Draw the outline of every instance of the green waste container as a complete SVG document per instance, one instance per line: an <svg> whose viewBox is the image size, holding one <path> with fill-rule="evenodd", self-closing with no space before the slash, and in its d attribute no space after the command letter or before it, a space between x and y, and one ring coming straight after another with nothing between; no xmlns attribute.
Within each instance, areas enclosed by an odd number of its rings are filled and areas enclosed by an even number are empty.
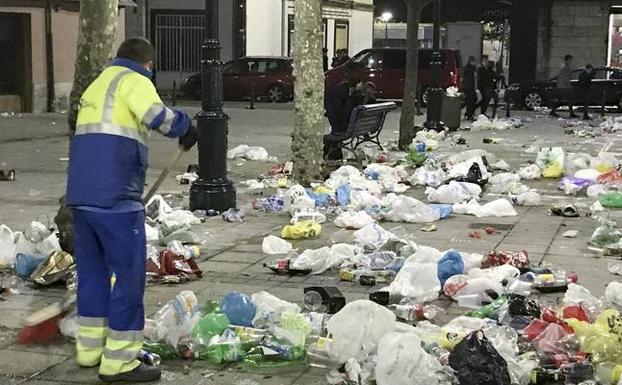
<svg viewBox="0 0 622 385"><path fill-rule="evenodd" d="M461 94L450 95L445 93L443 97L442 103L441 118L445 125L447 127L451 130L456 130L460 128L461 120L462 96Z"/></svg>

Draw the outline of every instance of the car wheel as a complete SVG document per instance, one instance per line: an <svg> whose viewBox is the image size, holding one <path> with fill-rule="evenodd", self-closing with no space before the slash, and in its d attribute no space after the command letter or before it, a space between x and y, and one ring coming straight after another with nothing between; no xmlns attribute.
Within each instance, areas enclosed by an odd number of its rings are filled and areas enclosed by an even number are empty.
<svg viewBox="0 0 622 385"><path fill-rule="evenodd" d="M534 108L542 107L543 103L543 98L538 92L534 91L527 94L524 99L524 105L526 109L530 110L534 110Z"/></svg>
<svg viewBox="0 0 622 385"><path fill-rule="evenodd" d="M284 93L283 89L280 85L276 84L278 85L273 85L269 88L267 92L269 100L274 103L278 103L283 101L284 99Z"/></svg>

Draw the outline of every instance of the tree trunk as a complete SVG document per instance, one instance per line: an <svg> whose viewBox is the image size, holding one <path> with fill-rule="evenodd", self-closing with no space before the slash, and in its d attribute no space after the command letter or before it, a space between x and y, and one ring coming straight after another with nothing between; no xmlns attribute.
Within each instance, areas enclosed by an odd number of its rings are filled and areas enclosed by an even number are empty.
<svg viewBox="0 0 622 385"><path fill-rule="evenodd" d="M113 50L116 38L118 15L118 0L81 0L80 7L79 30L73 87L70 96L68 116L69 131L73 135L75 131L80 98L86 89L102 71L110 61L113 56Z"/></svg>
<svg viewBox="0 0 622 385"><path fill-rule="evenodd" d="M417 93L418 81L417 77L418 73L418 62L419 42L418 35L420 15L422 10L432 0L405 0L407 7L407 54L404 93L400 119L399 140L399 149L407 149L412 142L414 133L414 125L416 109Z"/></svg>
<svg viewBox="0 0 622 385"><path fill-rule="evenodd" d="M292 150L294 162L293 176L295 180L306 186L320 178L323 160L324 108L324 78L322 56L322 41L321 4L320 0L296 0L295 5L294 71L295 83L295 125L292 137Z"/></svg>
<svg viewBox="0 0 622 385"><path fill-rule="evenodd" d="M118 15L118 0L81 0L80 7L79 27L77 49L73 87L70 96L68 115L68 126L71 137L75 132L80 99L84 91L98 76L110 61L113 56L113 50L116 38ZM59 199L60 207L54 220L59 230L59 237L61 246L65 251L73 253L72 225L71 211L65 204L65 196Z"/></svg>

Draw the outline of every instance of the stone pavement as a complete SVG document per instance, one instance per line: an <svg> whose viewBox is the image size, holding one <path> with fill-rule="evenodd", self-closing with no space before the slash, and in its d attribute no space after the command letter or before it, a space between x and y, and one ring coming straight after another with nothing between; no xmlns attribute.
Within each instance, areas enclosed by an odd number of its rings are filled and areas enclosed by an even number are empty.
<svg viewBox="0 0 622 385"><path fill-rule="evenodd" d="M548 208L552 203L573 202L585 209L592 203L588 198L566 198L555 189L556 180L526 181L529 186L539 189L544 198L543 207L517 208L518 217L478 219L472 216L457 216L438 222L438 231L429 233L421 232L418 224L384 223L383 228L415 240L419 244L432 246L442 250L454 248L460 251L484 253L494 249L527 250L532 260L551 262L566 270L578 272L581 283L598 295L602 295L605 285L616 278L606 271L607 259L599 258L587 250L586 243L595 227L592 218L565 218L548 216ZM208 252L199 265L205 274L202 280L182 285L148 286L145 301L147 316L152 314L181 290L193 290L201 302L216 299L231 291L250 293L266 290L286 300L301 303L303 287L311 285L337 285L349 301L367 297L368 293L377 289L337 280L337 273L331 272L317 276L298 277L276 276L261 265L268 259L261 251L261 239L268 234L279 235L281 227L290 220L286 214L266 214L250 210L250 195L239 185L239 206L247 209L247 221L239 224L225 223L219 216L195 227L195 231L207 240ZM59 159L66 157L68 144L64 131L64 115L39 115L0 119L0 168L16 168L16 182L0 182L0 221L15 230L24 229L32 219L53 217L65 184L65 162ZM25 315L61 298L64 292L61 288L48 288L12 297L0 304L0 384L97 384L96 370L79 369L72 358L74 351L71 341L57 341L48 345L23 347L14 343L17 329ZM568 150L596 154L607 140L615 140L612 152L620 151L620 138L616 135L592 139L565 135L556 121L528 114L533 120L524 129L496 132L464 132L469 146L455 146L456 152L474 148L486 149L517 168L536 157L524 151L530 144L561 145ZM288 160L290 136L293 125L293 113L289 105L259 104L257 110L246 110L242 103L226 105L230 116L230 147L240 144L264 146L270 154ZM217 371L207 369L204 364L195 361L189 371L180 360L164 363L165 374L160 383L258 385L325 384L325 370L313 368L307 370L273 374L247 373L234 366ZM149 180L154 180L170 158L176 144L154 134L151 145ZM351 231L338 229L329 223L318 239L295 242L295 247L302 249L352 241ZM231 177L236 183L269 171L272 163L233 161L229 165ZM400 114L396 111L387 118L383 140L395 139ZM178 186L172 175L162 188L163 194L187 192L187 186ZM482 229L489 224L502 231L488 236L484 231L481 239L468 238L468 231ZM175 171L183 172L187 164L196 162L196 151L184 156ZM443 302L448 319L465 311L454 304ZM570 228L580 232L576 239L563 238L561 234ZM503 138L502 144L482 144L483 137ZM418 188L408 194L422 199L424 189ZM544 301L556 302L558 297L549 295ZM494 196L484 194L482 201L493 200ZM198 110L195 103L188 111Z"/></svg>

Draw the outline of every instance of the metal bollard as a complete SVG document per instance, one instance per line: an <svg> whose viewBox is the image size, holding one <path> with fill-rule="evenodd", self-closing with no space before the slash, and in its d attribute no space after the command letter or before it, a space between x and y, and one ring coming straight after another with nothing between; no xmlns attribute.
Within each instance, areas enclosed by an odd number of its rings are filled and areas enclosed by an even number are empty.
<svg viewBox="0 0 622 385"><path fill-rule="evenodd" d="M177 103L176 104L177 98L177 85L176 81L173 81L172 99L172 106L175 107Z"/></svg>
<svg viewBox="0 0 622 385"><path fill-rule="evenodd" d="M251 88L250 103L247 109L254 110L255 108L256 88L256 86L255 82L252 82L251 84Z"/></svg>

